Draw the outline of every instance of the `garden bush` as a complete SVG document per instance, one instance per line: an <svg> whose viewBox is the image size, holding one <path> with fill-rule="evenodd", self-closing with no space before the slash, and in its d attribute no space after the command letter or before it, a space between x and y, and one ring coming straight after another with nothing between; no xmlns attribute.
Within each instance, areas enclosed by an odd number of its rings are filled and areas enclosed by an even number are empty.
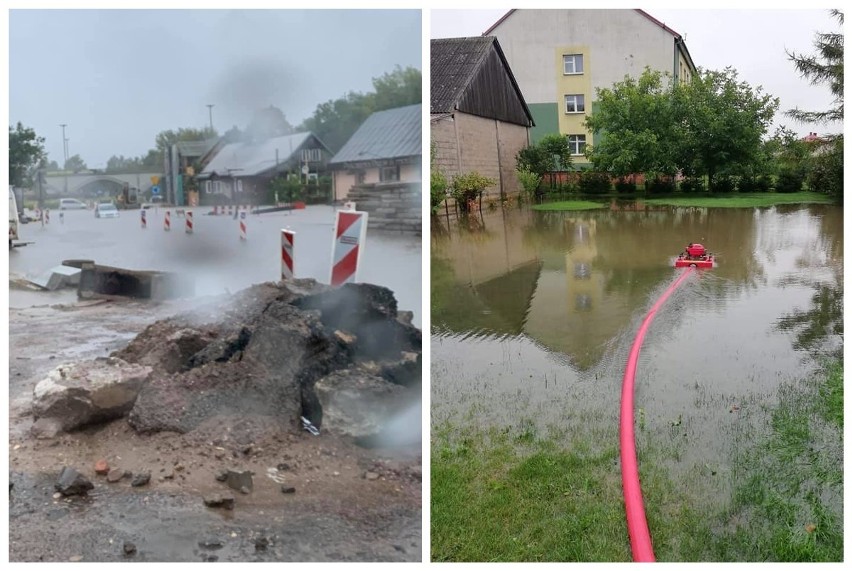
<svg viewBox="0 0 852 571"><path fill-rule="evenodd" d="M792 193L801 191L805 176L803 170L792 167L782 169L778 176L775 187L776 191L780 193Z"/></svg>
<svg viewBox="0 0 852 571"><path fill-rule="evenodd" d="M602 194L610 191L612 187L611 179L609 175L605 173L587 170L582 172L579 177L578 186L580 192L584 194Z"/></svg>
<svg viewBox="0 0 852 571"><path fill-rule="evenodd" d="M693 177L682 179L680 184L680 188L681 192L686 193L692 193L701 192L705 190L704 183L701 178Z"/></svg>
<svg viewBox="0 0 852 571"><path fill-rule="evenodd" d="M675 182L670 178L662 178L658 177L648 181L646 181L646 189L649 193L656 194L664 194L673 193L675 189Z"/></svg>

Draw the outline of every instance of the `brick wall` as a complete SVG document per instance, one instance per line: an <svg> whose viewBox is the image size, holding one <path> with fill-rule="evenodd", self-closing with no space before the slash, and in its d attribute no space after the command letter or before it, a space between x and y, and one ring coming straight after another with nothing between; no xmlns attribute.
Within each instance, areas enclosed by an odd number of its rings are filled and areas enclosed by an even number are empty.
<svg viewBox="0 0 852 571"><path fill-rule="evenodd" d="M499 197L501 176L502 175L503 194L510 196L516 195L521 189L515 172L517 153L527 145L527 128L514 124L497 121L460 112L456 112L453 117L445 117L431 122L430 138L434 148L434 165L444 173L449 182L456 173L475 171L498 182L496 185L486 190L484 197Z"/></svg>

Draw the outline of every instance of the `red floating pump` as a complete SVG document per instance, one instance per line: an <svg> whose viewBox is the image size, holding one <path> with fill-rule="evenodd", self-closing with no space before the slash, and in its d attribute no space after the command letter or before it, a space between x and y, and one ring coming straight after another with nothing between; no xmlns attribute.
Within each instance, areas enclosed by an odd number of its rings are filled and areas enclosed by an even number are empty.
<svg viewBox="0 0 852 571"><path fill-rule="evenodd" d="M684 252L679 255L675 262L675 267L685 267L712 268L714 265L714 257L712 253L708 252L702 244L694 243L690 243L686 248Z"/></svg>

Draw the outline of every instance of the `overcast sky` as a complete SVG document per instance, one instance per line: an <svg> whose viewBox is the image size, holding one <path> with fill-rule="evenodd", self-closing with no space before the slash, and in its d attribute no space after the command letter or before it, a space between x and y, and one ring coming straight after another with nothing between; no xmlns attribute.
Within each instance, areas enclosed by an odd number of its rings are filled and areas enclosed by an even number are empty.
<svg viewBox="0 0 852 571"><path fill-rule="evenodd" d="M802 10L681 10L646 8L645 11L685 37L686 44L696 66L719 71L730 65L738 70L740 79L755 87L762 86L766 92L780 98L780 107L773 126L784 125L804 136L809 132L841 131L842 125L835 124L829 129L824 126L797 123L783 115L783 111L799 106L808 110L825 110L832 104L832 97L827 86L814 87L799 76L785 54L785 50L812 54L815 32L834 32L841 31L837 21L831 18L826 9ZM473 11L433 10L431 14L431 37L436 38L480 35L508 11L502 9Z"/></svg>
<svg viewBox="0 0 852 571"><path fill-rule="evenodd" d="M209 124L208 104L213 104L213 124L220 134L235 125L244 128L253 110L275 104L294 126L312 114L318 104L354 91L372 91L372 79L393 70L395 65L421 68L422 54L421 12L417 10L318 10L12 10L9 14L9 124L23 123L44 137L49 158L63 164L61 123L65 123L70 155L80 154L90 168L103 168L111 155L140 156L155 146L155 137L160 131L182 127L201 128Z"/></svg>

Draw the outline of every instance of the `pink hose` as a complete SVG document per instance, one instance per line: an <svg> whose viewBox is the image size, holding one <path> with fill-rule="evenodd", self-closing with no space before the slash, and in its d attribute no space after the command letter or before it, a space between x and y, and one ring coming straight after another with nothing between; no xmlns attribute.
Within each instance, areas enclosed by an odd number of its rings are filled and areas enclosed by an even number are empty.
<svg viewBox="0 0 852 571"><path fill-rule="evenodd" d="M638 331L630 351L623 379L620 422L620 435L622 479L627 524L633 558L636 562L655 562L655 557L645 514L640 484L636 454L634 428L634 397L635 375L641 347L646 333L657 311L694 269L690 267L664 292L647 314Z"/></svg>

